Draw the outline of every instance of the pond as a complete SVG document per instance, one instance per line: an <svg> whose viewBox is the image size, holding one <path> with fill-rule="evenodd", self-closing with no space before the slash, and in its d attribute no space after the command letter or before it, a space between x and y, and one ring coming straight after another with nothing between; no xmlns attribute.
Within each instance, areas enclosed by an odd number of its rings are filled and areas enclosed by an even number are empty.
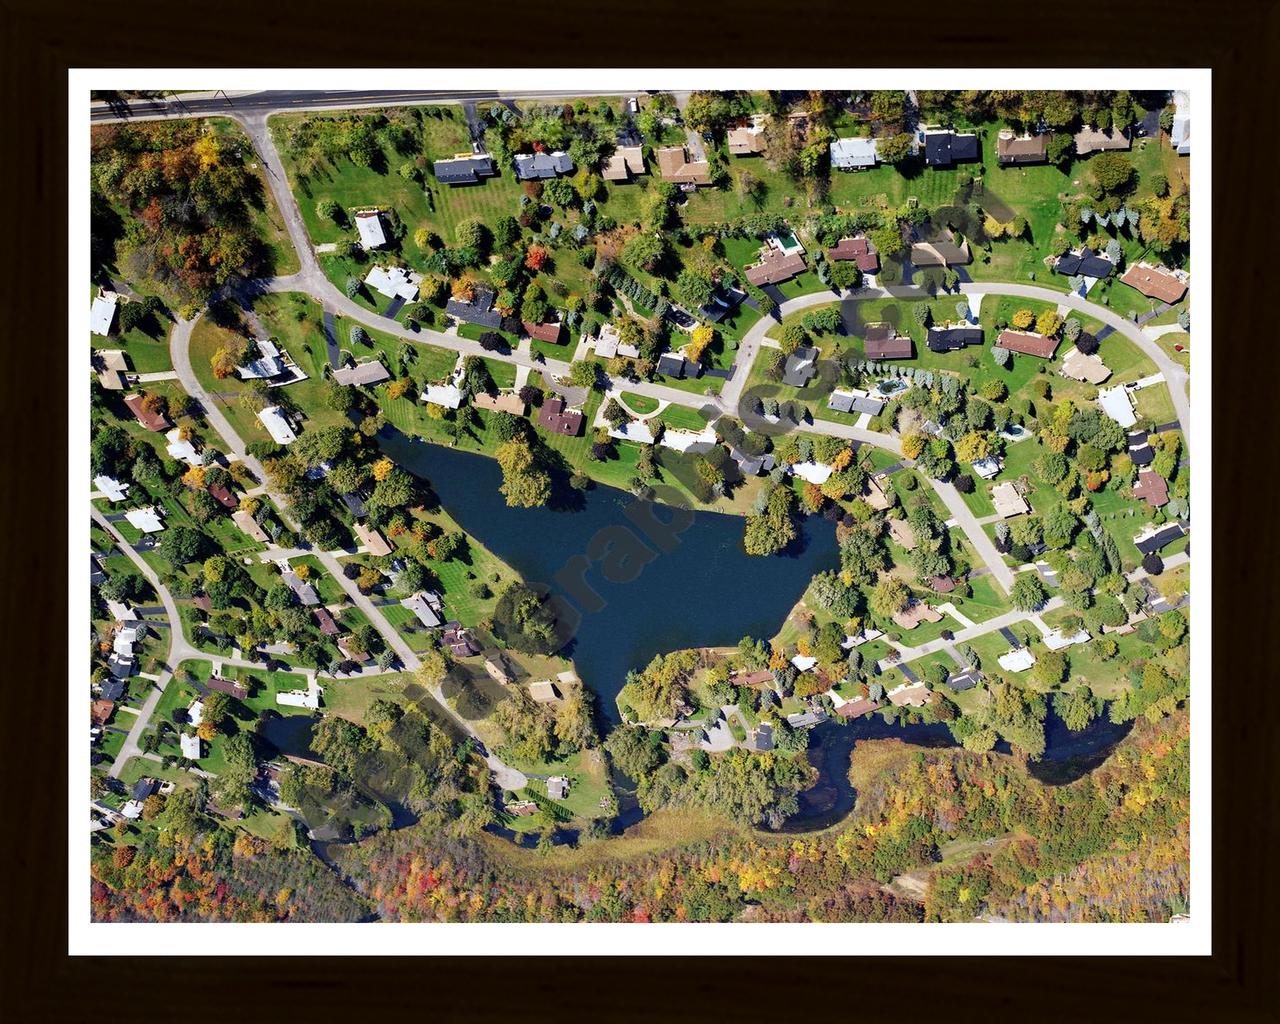
<svg viewBox="0 0 1280 1024"><path fill-rule="evenodd" d="M378 441L394 461L429 482L444 507L466 531L513 567L530 584L541 584L582 612L580 623L563 653L573 659L581 677L599 696L600 710L611 723L619 720L615 699L629 670L642 668L654 655L688 647L735 645L745 635L767 638L775 633L815 573L839 564L834 524L812 517L803 522L796 545L783 554L770 557L747 556L742 546L743 518L711 512L686 512L642 502L617 489L598 485L583 493L573 509L509 508L499 490L502 472L494 459L387 432ZM606 578L601 565L629 551L626 567ZM662 534L649 517L666 523L679 514L679 533Z"/></svg>

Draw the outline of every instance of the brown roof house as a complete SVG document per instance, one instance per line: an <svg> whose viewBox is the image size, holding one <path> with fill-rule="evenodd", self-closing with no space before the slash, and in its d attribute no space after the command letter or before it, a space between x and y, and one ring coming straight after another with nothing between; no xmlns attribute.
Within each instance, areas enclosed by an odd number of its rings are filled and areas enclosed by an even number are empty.
<svg viewBox="0 0 1280 1024"><path fill-rule="evenodd" d="M912 339L908 336L899 336L892 325L887 323L874 323L866 326L864 334L864 350L867 359L876 360L911 358L913 354Z"/></svg>
<svg viewBox="0 0 1280 1024"><path fill-rule="evenodd" d="M99 383L106 389L113 390L124 390L127 385L127 374L129 370L125 353L121 350L100 350L93 354L94 365L98 372Z"/></svg>
<svg viewBox="0 0 1280 1024"><path fill-rule="evenodd" d="M1064 357L1061 371L1062 375L1072 379L1097 385L1105 381L1110 376L1111 371L1097 354L1084 355L1074 346Z"/></svg>
<svg viewBox="0 0 1280 1024"><path fill-rule="evenodd" d="M522 320L521 324L524 331L530 338L550 343L560 343L563 338L563 324L559 321L552 321L540 323L534 323Z"/></svg>
<svg viewBox="0 0 1280 1024"><path fill-rule="evenodd" d="M1011 129L1002 129L997 138L997 160L1002 165L1041 163L1047 162L1047 148L1049 135L1017 136Z"/></svg>
<svg viewBox="0 0 1280 1024"><path fill-rule="evenodd" d="M879 267L878 254L865 237L841 238L837 245L827 250L828 259L834 261L854 261L861 272L868 274L878 273Z"/></svg>
<svg viewBox="0 0 1280 1024"><path fill-rule="evenodd" d="M367 547L369 554L376 556L383 556L391 554L394 549L378 530L358 521L354 526L354 530L361 544Z"/></svg>
<svg viewBox="0 0 1280 1024"><path fill-rule="evenodd" d="M506 412L518 416L523 416L526 410L526 405L516 392L502 391L495 396L483 391L472 397L472 405L476 407L496 411Z"/></svg>
<svg viewBox="0 0 1280 1024"><path fill-rule="evenodd" d="M760 114L752 117L749 125L734 128L729 130L727 134L727 142L730 155L741 156L761 155L765 152L764 125L766 118Z"/></svg>
<svg viewBox="0 0 1280 1024"><path fill-rule="evenodd" d="M996 346L1017 353L1048 359L1052 358L1058 343L1057 338L1044 336L1037 333L1003 330L997 339Z"/></svg>
<svg viewBox="0 0 1280 1024"><path fill-rule="evenodd" d="M570 436L576 436L582 431L583 415L581 411L574 409L567 409L563 398L558 396L545 399L538 413L538 424L553 432Z"/></svg>
<svg viewBox="0 0 1280 1024"><path fill-rule="evenodd" d="M710 185L712 181L709 162L704 159L690 162L687 146L674 146L658 149L655 154L658 162L661 179L679 184Z"/></svg>
<svg viewBox="0 0 1280 1024"><path fill-rule="evenodd" d="M1030 507L1013 482L1007 481L994 486L991 493L992 500L997 514L1006 519L1030 512Z"/></svg>
<svg viewBox="0 0 1280 1024"><path fill-rule="evenodd" d="M138 422L147 429L158 432L166 430L172 425L164 415L146 410L143 405L144 396L140 394L135 394L125 398L125 403Z"/></svg>
<svg viewBox="0 0 1280 1024"><path fill-rule="evenodd" d="M905 519L890 519L887 524L890 537L901 547L907 551L915 550L917 544L913 529Z"/></svg>
<svg viewBox="0 0 1280 1024"><path fill-rule="evenodd" d="M889 701L897 707L906 706L920 707L926 705L929 701L930 691L924 683L903 683L886 694Z"/></svg>
<svg viewBox="0 0 1280 1024"><path fill-rule="evenodd" d="M911 630L923 622L931 623L940 621L943 617L942 613L926 603L921 601L914 601L903 610L895 613L892 617L895 624L905 630Z"/></svg>
<svg viewBox="0 0 1280 1024"><path fill-rule="evenodd" d="M747 279L753 286L758 287L780 283L804 272L808 267L802 255L798 253L787 255L780 249L773 246L765 246L757 263L744 269Z"/></svg>
<svg viewBox="0 0 1280 1024"><path fill-rule="evenodd" d="M601 174L604 180L615 182L629 182L636 176L647 173L641 145L618 146L602 167Z"/></svg>
<svg viewBox="0 0 1280 1024"><path fill-rule="evenodd" d="M313 615L317 622L318 627L321 633L326 636L335 636L339 634L340 629L327 608L320 606L313 609Z"/></svg>
<svg viewBox="0 0 1280 1024"><path fill-rule="evenodd" d="M1113 150L1128 150L1130 146L1130 140L1123 130L1118 131L1113 128L1103 131L1090 127L1086 127L1074 134L1074 141L1077 155L1084 156L1095 152Z"/></svg>
<svg viewBox="0 0 1280 1024"><path fill-rule="evenodd" d="M850 701L846 701L836 708L836 714L842 718L851 719L856 718L876 710L880 707L880 704L865 697L860 697Z"/></svg>
<svg viewBox="0 0 1280 1024"><path fill-rule="evenodd" d="M1167 503L1168 499L1168 488L1166 480L1153 470L1144 469L1139 471L1137 484L1133 488L1133 497L1147 501L1151 508L1155 509Z"/></svg>
<svg viewBox="0 0 1280 1024"><path fill-rule="evenodd" d="M1121 277L1120 281L1134 288L1146 296L1170 304L1178 302L1185 294L1189 284L1189 275L1182 271L1173 271L1161 266L1140 262L1131 265Z"/></svg>

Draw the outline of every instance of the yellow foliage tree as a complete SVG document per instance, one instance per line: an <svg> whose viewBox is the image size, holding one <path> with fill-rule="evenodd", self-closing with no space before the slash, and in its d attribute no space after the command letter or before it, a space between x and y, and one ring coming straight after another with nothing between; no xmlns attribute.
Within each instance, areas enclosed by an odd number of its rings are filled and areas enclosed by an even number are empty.
<svg viewBox="0 0 1280 1024"><path fill-rule="evenodd" d="M385 480L390 474L394 468L394 463L390 458L384 457L374 463L372 469L374 479L379 482Z"/></svg>
<svg viewBox="0 0 1280 1024"><path fill-rule="evenodd" d="M921 432L914 432L905 436L902 440L902 450L905 457L912 459L918 458L923 451L927 442L926 436Z"/></svg>
<svg viewBox="0 0 1280 1024"><path fill-rule="evenodd" d="M203 489L205 486L205 472L203 468L198 466L191 466L182 478L182 483L187 487L193 490Z"/></svg>
<svg viewBox="0 0 1280 1024"><path fill-rule="evenodd" d="M1035 321L1035 315L1030 309L1020 309L1014 315L1012 319L1012 324L1016 329L1023 330L1028 330Z"/></svg>

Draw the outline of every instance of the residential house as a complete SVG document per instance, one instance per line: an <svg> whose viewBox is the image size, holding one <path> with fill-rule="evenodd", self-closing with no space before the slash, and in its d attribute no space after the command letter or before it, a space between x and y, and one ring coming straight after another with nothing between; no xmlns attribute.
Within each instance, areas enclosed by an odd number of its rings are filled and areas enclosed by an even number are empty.
<svg viewBox="0 0 1280 1024"><path fill-rule="evenodd" d="M765 152L766 146L764 135L764 127L767 121L767 115L753 115L748 124L735 127L727 131L727 143L730 154L736 156L750 156L761 155Z"/></svg>
<svg viewBox="0 0 1280 1024"><path fill-rule="evenodd" d="M391 375L379 359L375 359L349 366L345 366L334 370L332 374L333 379L338 383L345 386L370 386L390 379Z"/></svg>
<svg viewBox="0 0 1280 1024"><path fill-rule="evenodd" d="M150 411L144 407L144 396L140 394L133 394L124 399L125 404L138 422L146 429L156 432L166 431L172 425L166 416L160 413Z"/></svg>
<svg viewBox="0 0 1280 1024"><path fill-rule="evenodd" d="M1098 254L1086 246L1066 253L1056 259L1053 269L1056 273L1063 276L1100 280L1109 277L1115 266L1105 254Z"/></svg>
<svg viewBox="0 0 1280 1024"><path fill-rule="evenodd" d="M655 153L661 179L683 185L710 185L712 181L709 162L704 157L691 160L687 146L674 146L658 149Z"/></svg>
<svg viewBox="0 0 1280 1024"><path fill-rule="evenodd" d="M526 411L526 404L517 392L502 391L495 395L490 395L486 392L482 392L472 397L472 405L482 409L505 412L517 416L523 416Z"/></svg>
<svg viewBox="0 0 1280 1024"><path fill-rule="evenodd" d="M1121 426L1126 428L1134 425L1137 421L1129 389L1122 385L1118 385L1110 388L1101 390L1098 395L1098 403L1104 413L1117 422Z"/></svg>
<svg viewBox="0 0 1280 1024"><path fill-rule="evenodd" d="M422 275L403 267L394 267L372 266L366 277L364 283L383 296L392 299L398 299L404 302L411 302L417 299Z"/></svg>
<svg viewBox="0 0 1280 1024"><path fill-rule="evenodd" d="M277 691L276 696L276 703L281 705L298 707L310 710L319 710L323 688L319 685L315 676L308 676L308 689L298 689L287 691ZM337 646L342 647L341 639ZM363 655L366 660L368 655Z"/></svg>
<svg viewBox="0 0 1280 1024"><path fill-rule="evenodd" d="M775 745L772 726L766 722L762 722L749 731L743 743L744 748L752 752L762 753L773 750Z"/></svg>
<svg viewBox="0 0 1280 1024"><path fill-rule="evenodd" d="M1050 135L1044 134L1018 136L1011 129L1002 129L997 136L997 161L1001 166L1042 163L1047 162L1047 149Z"/></svg>
<svg viewBox="0 0 1280 1024"><path fill-rule="evenodd" d="M894 622L901 628L905 630L911 630L923 622L931 623L941 621L943 614L925 602L913 600L905 609L895 613L892 617Z"/></svg>
<svg viewBox="0 0 1280 1024"><path fill-rule="evenodd" d="M805 461L792 464L789 469L793 475L805 481L819 486L828 480L834 471L832 466L824 463L813 461Z"/></svg>
<svg viewBox="0 0 1280 1024"><path fill-rule="evenodd" d="M236 526L253 540L265 544L270 542L267 534L251 515L245 510L237 509L231 517Z"/></svg>
<svg viewBox="0 0 1280 1024"><path fill-rule="evenodd" d="M110 335L114 321L119 297L115 292L100 290L99 294L91 301L90 328L92 333L105 337Z"/></svg>
<svg viewBox="0 0 1280 1024"><path fill-rule="evenodd" d="M1085 156L1095 152L1105 151L1128 150L1130 146L1130 139L1123 129L1110 128L1104 131L1086 126L1074 134L1075 149L1078 156Z"/></svg>
<svg viewBox="0 0 1280 1024"><path fill-rule="evenodd" d="M877 139L865 137L855 137L853 138L840 138L831 143L829 153L832 170L856 171L875 167L879 160Z"/></svg>
<svg viewBox="0 0 1280 1024"><path fill-rule="evenodd" d="M1175 112L1170 134L1170 143L1180 156L1190 156L1190 123L1191 117L1189 92L1185 90L1175 90L1174 95Z"/></svg>
<svg viewBox="0 0 1280 1024"><path fill-rule="evenodd" d="M878 361L889 359L907 359L913 357L913 342L909 335L898 335L894 327L887 323L873 323L866 326L864 330L864 351L867 359Z"/></svg>
<svg viewBox="0 0 1280 1024"><path fill-rule="evenodd" d="M598 336L595 341L594 346L595 353L599 357L609 359L619 356L635 359L640 355L639 349L633 345L622 343L620 335L616 327L610 323L601 324Z"/></svg>
<svg viewBox="0 0 1280 1024"><path fill-rule="evenodd" d="M866 482L866 488L862 498L873 511L883 511L889 508L892 503L889 495L885 489L884 478L877 476L868 476Z"/></svg>
<svg viewBox="0 0 1280 1024"><path fill-rule="evenodd" d="M363 518L367 515L367 510L359 493L344 494L341 496L344 504L354 517L358 519Z"/></svg>
<svg viewBox="0 0 1280 1024"><path fill-rule="evenodd" d="M873 416L878 415L883 408L885 403L862 392L835 389L828 398L827 407L835 411L851 414L868 414Z"/></svg>
<svg viewBox="0 0 1280 1024"><path fill-rule="evenodd" d="M1151 524L1142 532L1133 538L1135 546L1141 554L1146 555L1158 552L1167 545L1187 535L1187 530L1180 522L1172 522L1160 527Z"/></svg>
<svg viewBox="0 0 1280 1024"><path fill-rule="evenodd" d="M1155 453L1149 442L1149 434L1145 431L1130 432L1127 436L1127 451L1134 465L1139 467L1148 466L1154 461Z"/></svg>
<svg viewBox="0 0 1280 1024"><path fill-rule="evenodd" d="M439 595L432 592L421 591L401 600L400 604L413 612L421 623L428 628L437 628L443 624L442 607Z"/></svg>
<svg viewBox="0 0 1280 1024"><path fill-rule="evenodd" d="M954 233L949 229L945 229L932 239L924 239L917 236L912 242L910 250L910 261L917 267L926 267L935 266L946 267L969 264L972 260L972 254L968 241L962 238L957 244Z"/></svg>
<svg viewBox="0 0 1280 1024"><path fill-rule="evenodd" d="M1006 329L1001 332L996 342L996 347L1003 348L1013 352L1048 359L1052 358L1059 339L1030 332L1025 332Z"/></svg>
<svg viewBox="0 0 1280 1024"><path fill-rule="evenodd" d="M309 583L300 578L294 570L284 570L282 574L282 580L293 592L301 604L308 607L320 604L320 599L314 587Z"/></svg>
<svg viewBox="0 0 1280 1024"><path fill-rule="evenodd" d="M357 211L354 216L361 246L366 250L372 250L384 247L388 241L379 211L374 209L370 210Z"/></svg>
<svg viewBox="0 0 1280 1024"><path fill-rule="evenodd" d="M447 623L440 634L441 644L448 647L455 659L473 656L481 653L481 648L467 630L461 627L458 622Z"/></svg>
<svg viewBox="0 0 1280 1024"><path fill-rule="evenodd" d="M390 555L394 549L379 531L365 523L357 522L352 527L361 545L367 548L369 554L378 557Z"/></svg>
<svg viewBox="0 0 1280 1024"><path fill-rule="evenodd" d="M115 704L112 700L101 699L91 702L91 722L100 728L106 726L115 710Z"/></svg>
<svg viewBox="0 0 1280 1024"><path fill-rule="evenodd" d="M148 534L162 531L164 526L157 508L152 506L130 510L125 513L126 520L136 529Z"/></svg>
<svg viewBox="0 0 1280 1024"><path fill-rule="evenodd" d="M708 453L717 447L717 436L713 427L709 425L698 431L669 428L662 433L661 445L683 453L698 455Z"/></svg>
<svg viewBox="0 0 1280 1024"><path fill-rule="evenodd" d="M433 172L438 182L452 186L476 184L483 178L496 176L497 172L495 161L490 155L483 153L462 153L449 158L434 161Z"/></svg>
<svg viewBox="0 0 1280 1024"><path fill-rule="evenodd" d="M175 427L166 434L166 451L171 458L184 462L193 467L198 467L204 465L204 458L197 450L191 440L183 438L183 429Z"/></svg>
<svg viewBox="0 0 1280 1024"><path fill-rule="evenodd" d="M643 148L639 145L619 145L602 166L601 175L604 180L619 183L632 181L636 176L646 174L647 170L643 156Z"/></svg>
<svg viewBox="0 0 1280 1024"><path fill-rule="evenodd" d="M640 444L654 444L654 433L646 420L629 420L621 426L610 426L608 433L610 437Z"/></svg>
<svg viewBox="0 0 1280 1024"><path fill-rule="evenodd" d="M908 683L902 684L887 692L886 696L890 703L898 707L906 706L921 707L929 703L930 691L924 682Z"/></svg>
<svg viewBox="0 0 1280 1024"><path fill-rule="evenodd" d="M958 162L981 160L981 147L976 133L959 133L949 130L933 128L926 128L923 133L923 140L926 166L940 169L949 167Z"/></svg>
<svg viewBox="0 0 1280 1024"><path fill-rule="evenodd" d="M657 360L656 369L659 374L679 379L687 377L695 379L701 375L701 365L686 358L682 353L670 351L662 354Z"/></svg>
<svg viewBox="0 0 1280 1024"><path fill-rule="evenodd" d="M465 296L453 296L446 303L446 313L458 320L494 329L504 329L504 317L494 308L495 294L492 289L476 286L469 301Z"/></svg>
<svg viewBox="0 0 1280 1024"><path fill-rule="evenodd" d="M745 268L745 275L750 284L756 287L778 284L806 271L808 267L802 255L798 253L787 254L779 248L770 245L763 248L756 264Z"/></svg>
<svg viewBox="0 0 1280 1024"><path fill-rule="evenodd" d="M215 484L206 487L207 492L226 509L238 509L238 500L228 487L223 484Z"/></svg>
<svg viewBox="0 0 1280 1024"><path fill-rule="evenodd" d="M783 383L789 386L800 388L806 387L809 381L817 374L816 365L820 352L816 347L801 347L786 357L783 375Z"/></svg>
<svg viewBox="0 0 1280 1024"><path fill-rule="evenodd" d="M256 416L277 444L286 446L296 440L296 435L282 408L278 406L273 406L262 409Z"/></svg>
<svg viewBox="0 0 1280 1024"><path fill-rule="evenodd" d="M1143 295L1171 305L1181 300L1185 294L1189 285L1189 275L1185 271L1171 270L1165 267L1145 262L1139 262L1130 265L1119 280L1139 291Z"/></svg>
<svg viewBox="0 0 1280 1024"><path fill-rule="evenodd" d="M1086 630L1081 629L1070 635L1065 634L1061 629L1054 629L1043 635L1043 640L1047 648L1051 651L1057 651L1073 645L1087 642L1092 637Z"/></svg>
<svg viewBox="0 0 1280 1024"><path fill-rule="evenodd" d="M537 703L552 703L561 701L563 697L553 681L548 679L530 683L529 690L531 698Z"/></svg>
<svg viewBox="0 0 1280 1024"><path fill-rule="evenodd" d="M312 613L314 618L321 633L326 636L337 636L340 632L339 626L333 618L332 614L323 605L313 608Z"/></svg>
<svg viewBox="0 0 1280 1024"><path fill-rule="evenodd" d="M972 463L972 468L982 479L990 479L997 475L1001 470L1003 465L1000 459L993 456L987 456Z"/></svg>
<svg viewBox="0 0 1280 1024"><path fill-rule="evenodd" d="M547 794L550 799L557 800L562 800L568 797L570 786L569 780L565 777L561 776L553 776L548 778L546 785Z"/></svg>
<svg viewBox="0 0 1280 1024"><path fill-rule="evenodd" d="M917 543L912 526L904 519L890 519L887 523L888 532L891 538L902 548L907 551L915 550Z"/></svg>
<svg viewBox="0 0 1280 1024"><path fill-rule="evenodd" d="M1168 503L1168 485L1164 478L1153 470L1143 469L1138 472L1138 481L1133 488L1133 496L1138 499L1145 500L1152 509L1158 508Z"/></svg>
<svg viewBox="0 0 1280 1024"><path fill-rule="evenodd" d="M953 592L957 586L957 582L954 577L947 575L929 577L927 582L931 589L940 594L947 594Z"/></svg>
<svg viewBox="0 0 1280 1024"><path fill-rule="evenodd" d="M1002 669L1012 672L1025 671L1035 664L1036 658L1029 648L1021 647L1010 651L1003 655L999 656L997 660Z"/></svg>
<svg viewBox="0 0 1280 1024"><path fill-rule="evenodd" d="M344 660L359 664L370 662L370 655L365 651L356 648L353 636L345 635L337 639L336 645Z"/></svg>
<svg viewBox="0 0 1280 1024"><path fill-rule="evenodd" d="M515 169L517 177L521 180L533 180L548 179L573 172L574 165L567 153L558 150L550 152L541 152L530 154L520 154L515 157Z"/></svg>
<svg viewBox="0 0 1280 1024"><path fill-rule="evenodd" d="M879 709L881 705L877 702L871 700L867 697L859 697L852 700L843 701L836 706L835 711L838 716L847 719L855 719Z"/></svg>
<svg viewBox="0 0 1280 1024"><path fill-rule="evenodd" d="M107 581L108 577L98 556L90 554L90 582L92 586L99 586Z"/></svg>
<svg viewBox="0 0 1280 1024"><path fill-rule="evenodd" d="M515 677L502 652L495 649L485 652L483 663L484 670L497 682L505 684L513 682Z"/></svg>
<svg viewBox="0 0 1280 1024"><path fill-rule="evenodd" d="M865 237L841 238L837 245L826 250L829 261L853 261L860 271L865 274L876 274L879 270L879 259L878 254Z"/></svg>
<svg viewBox="0 0 1280 1024"><path fill-rule="evenodd" d="M504 803L503 810L507 813L513 816L522 817L531 816L537 813L538 809L538 805L533 800L524 800L520 801L513 801Z"/></svg>
<svg viewBox="0 0 1280 1024"><path fill-rule="evenodd" d="M971 667L953 673L946 679L946 684L952 691L961 692L972 688L982 681L982 674L976 669Z"/></svg>
<svg viewBox="0 0 1280 1024"><path fill-rule="evenodd" d="M997 514L1006 519L1030 512L1030 507L1013 482L1007 481L996 485L992 488L991 497Z"/></svg>
<svg viewBox="0 0 1280 1024"><path fill-rule="evenodd" d="M214 676L206 684L207 689L224 693L242 701L249 697L249 689L244 684Z"/></svg>
<svg viewBox="0 0 1280 1024"><path fill-rule="evenodd" d="M1073 346L1064 356L1061 371L1062 375L1071 379L1097 385L1105 381L1110 376L1111 371L1097 354L1086 355Z"/></svg>
<svg viewBox="0 0 1280 1024"><path fill-rule="evenodd" d="M241 379L272 379L285 373L286 368L279 349L270 338L259 338L253 342L258 352L257 358L251 360L244 365L236 368L236 372Z"/></svg>
<svg viewBox="0 0 1280 1024"><path fill-rule="evenodd" d="M928 329L926 343L931 352L942 353L959 350L972 345L981 345L984 339L982 327L964 324L933 326Z"/></svg>
<svg viewBox="0 0 1280 1024"><path fill-rule="evenodd" d="M555 344L561 343L563 339L563 324L557 320L538 323L527 321L522 321L521 325L524 333L533 339Z"/></svg>
<svg viewBox="0 0 1280 1024"><path fill-rule="evenodd" d="M129 385L127 376L129 369L125 353L121 350L99 350L93 353L93 365L98 371L98 380L103 387L108 390L123 390Z"/></svg>
<svg viewBox="0 0 1280 1024"><path fill-rule="evenodd" d="M457 409L461 406L463 397L460 389L453 382L442 384L428 384L420 397L423 402L439 406L446 409Z"/></svg>
<svg viewBox="0 0 1280 1024"><path fill-rule="evenodd" d="M198 736L194 734L181 733L179 737L181 757L191 760L198 760L201 756L201 742Z"/></svg>
<svg viewBox="0 0 1280 1024"><path fill-rule="evenodd" d="M113 503L124 500L131 485L123 483L110 476L100 475L93 477L94 488L103 494Z"/></svg>
<svg viewBox="0 0 1280 1024"><path fill-rule="evenodd" d="M814 668L818 664L818 659L810 655L804 655L798 653L791 658L791 663L799 672L805 672Z"/></svg>
<svg viewBox="0 0 1280 1024"><path fill-rule="evenodd" d="M539 410L537 419L540 426L552 432L569 436L576 436L581 433L584 417L580 410L566 408L564 399L558 396L545 398Z"/></svg>
<svg viewBox="0 0 1280 1024"><path fill-rule="evenodd" d="M769 472L773 469L775 461L773 454L749 455L736 447L732 447L729 454L736 464L740 473L744 478L758 475L762 472Z"/></svg>

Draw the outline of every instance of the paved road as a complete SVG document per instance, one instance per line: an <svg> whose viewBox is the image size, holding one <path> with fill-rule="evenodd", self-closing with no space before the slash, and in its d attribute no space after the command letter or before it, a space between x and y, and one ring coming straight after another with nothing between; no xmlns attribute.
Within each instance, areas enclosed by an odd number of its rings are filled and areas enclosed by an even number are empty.
<svg viewBox="0 0 1280 1024"><path fill-rule="evenodd" d="M336 109L350 109L433 104L466 104L503 99L547 100L577 98L596 94L579 90L518 90L514 91L416 90L412 91L372 90L319 91L315 90L267 90L248 92L191 93L159 100L139 99L112 104L103 102L91 104L91 120L95 123L118 121L237 115L266 115L279 112ZM602 95L635 95L644 90L615 90Z"/></svg>

